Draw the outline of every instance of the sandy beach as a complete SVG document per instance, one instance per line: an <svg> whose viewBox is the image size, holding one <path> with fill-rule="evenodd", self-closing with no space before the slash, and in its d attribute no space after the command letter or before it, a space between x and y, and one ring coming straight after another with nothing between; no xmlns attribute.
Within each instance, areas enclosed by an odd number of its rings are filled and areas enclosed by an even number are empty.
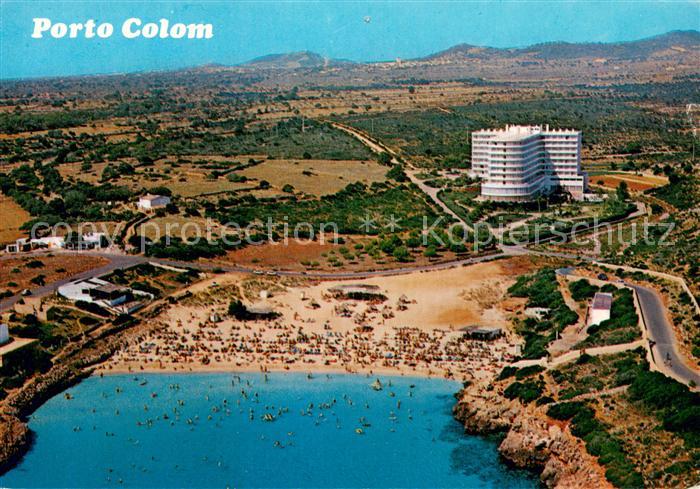
<svg viewBox="0 0 700 489"><path fill-rule="evenodd" d="M135 372L216 372L277 371L355 373L442 377L460 380L491 375L513 358L520 340L512 334L509 315L523 304L518 300L503 298L516 275L533 267L527 258L514 258L442 271L410 274L348 282L326 282L255 275L229 274L210 277L190 287L188 296L169 306L153 320L151 331L135 339L98 369L97 374ZM277 314L274 318L236 320L227 313L231 300L239 300L254 312ZM501 328L504 337L491 341L466 340L463 329L470 326ZM372 291L362 299L346 297L345 292L357 289Z"/></svg>

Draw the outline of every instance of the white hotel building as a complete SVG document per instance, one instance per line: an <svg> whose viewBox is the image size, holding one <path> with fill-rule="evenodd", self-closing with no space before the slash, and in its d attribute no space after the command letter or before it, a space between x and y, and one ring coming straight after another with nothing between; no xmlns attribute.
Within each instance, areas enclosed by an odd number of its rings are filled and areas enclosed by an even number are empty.
<svg viewBox="0 0 700 489"><path fill-rule="evenodd" d="M560 187L569 192L575 199L582 199L588 185L587 175L580 170L581 132L573 130L550 130L549 126L524 126L510 125L502 129L491 129L472 132L472 169L475 175L482 179L481 194L484 199L503 201L527 201Z"/></svg>

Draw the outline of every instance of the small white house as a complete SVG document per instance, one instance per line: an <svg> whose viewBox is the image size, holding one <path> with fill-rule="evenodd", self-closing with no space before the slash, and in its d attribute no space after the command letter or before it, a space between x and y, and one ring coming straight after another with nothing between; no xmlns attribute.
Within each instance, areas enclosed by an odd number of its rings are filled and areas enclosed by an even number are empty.
<svg viewBox="0 0 700 489"><path fill-rule="evenodd" d="M60 249L65 247L65 241L64 237L56 236L47 236L49 237L30 239L31 249L41 248L56 249Z"/></svg>
<svg viewBox="0 0 700 489"><path fill-rule="evenodd" d="M611 315L611 309L613 297L611 293L599 293L601 292L595 294L590 308L589 321L589 326L600 324L603 321L610 319Z"/></svg>
<svg viewBox="0 0 700 489"><path fill-rule="evenodd" d="M9 332L7 324L0 324L0 345L2 345L9 342L10 340Z"/></svg>
<svg viewBox="0 0 700 489"><path fill-rule="evenodd" d="M148 211L159 208L162 208L169 204L171 201L170 197L166 196L148 194L140 197L138 204L138 208L142 210Z"/></svg>

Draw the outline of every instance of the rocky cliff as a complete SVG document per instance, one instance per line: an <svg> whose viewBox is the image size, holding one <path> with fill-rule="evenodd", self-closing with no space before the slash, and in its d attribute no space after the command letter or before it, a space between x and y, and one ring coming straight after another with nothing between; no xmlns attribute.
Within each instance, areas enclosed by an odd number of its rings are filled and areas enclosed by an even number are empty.
<svg viewBox="0 0 700 489"><path fill-rule="evenodd" d="M10 465L16 461L21 457L29 443L30 438L27 426L14 416L0 416L0 458L6 465Z"/></svg>
<svg viewBox="0 0 700 489"><path fill-rule="evenodd" d="M504 458L515 466L537 472L545 486L552 488L612 488L611 484L605 479L604 471L595 458L588 454L582 442L571 434L566 424L552 420L544 414L544 409L530 405L525 407L517 400L510 400L504 397L498 386L475 383L465 387L460 393L454 411L455 417L464 424L466 431L472 434L504 433L505 437L499 447L499 451Z"/></svg>

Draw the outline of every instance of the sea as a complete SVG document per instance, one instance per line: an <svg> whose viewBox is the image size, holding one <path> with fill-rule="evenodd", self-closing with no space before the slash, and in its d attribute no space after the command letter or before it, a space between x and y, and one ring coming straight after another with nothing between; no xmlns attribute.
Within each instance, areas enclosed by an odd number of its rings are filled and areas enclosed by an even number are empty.
<svg viewBox="0 0 700 489"><path fill-rule="evenodd" d="M467 435L451 414L459 384L449 380L402 377L282 373L256 374L211 373L207 374L150 374L91 377L46 402L28 420L35 437L30 450L18 465L0 478L0 487L315 487L394 487L530 488L540 486L532 474L508 467L498 457L497 440Z"/></svg>

